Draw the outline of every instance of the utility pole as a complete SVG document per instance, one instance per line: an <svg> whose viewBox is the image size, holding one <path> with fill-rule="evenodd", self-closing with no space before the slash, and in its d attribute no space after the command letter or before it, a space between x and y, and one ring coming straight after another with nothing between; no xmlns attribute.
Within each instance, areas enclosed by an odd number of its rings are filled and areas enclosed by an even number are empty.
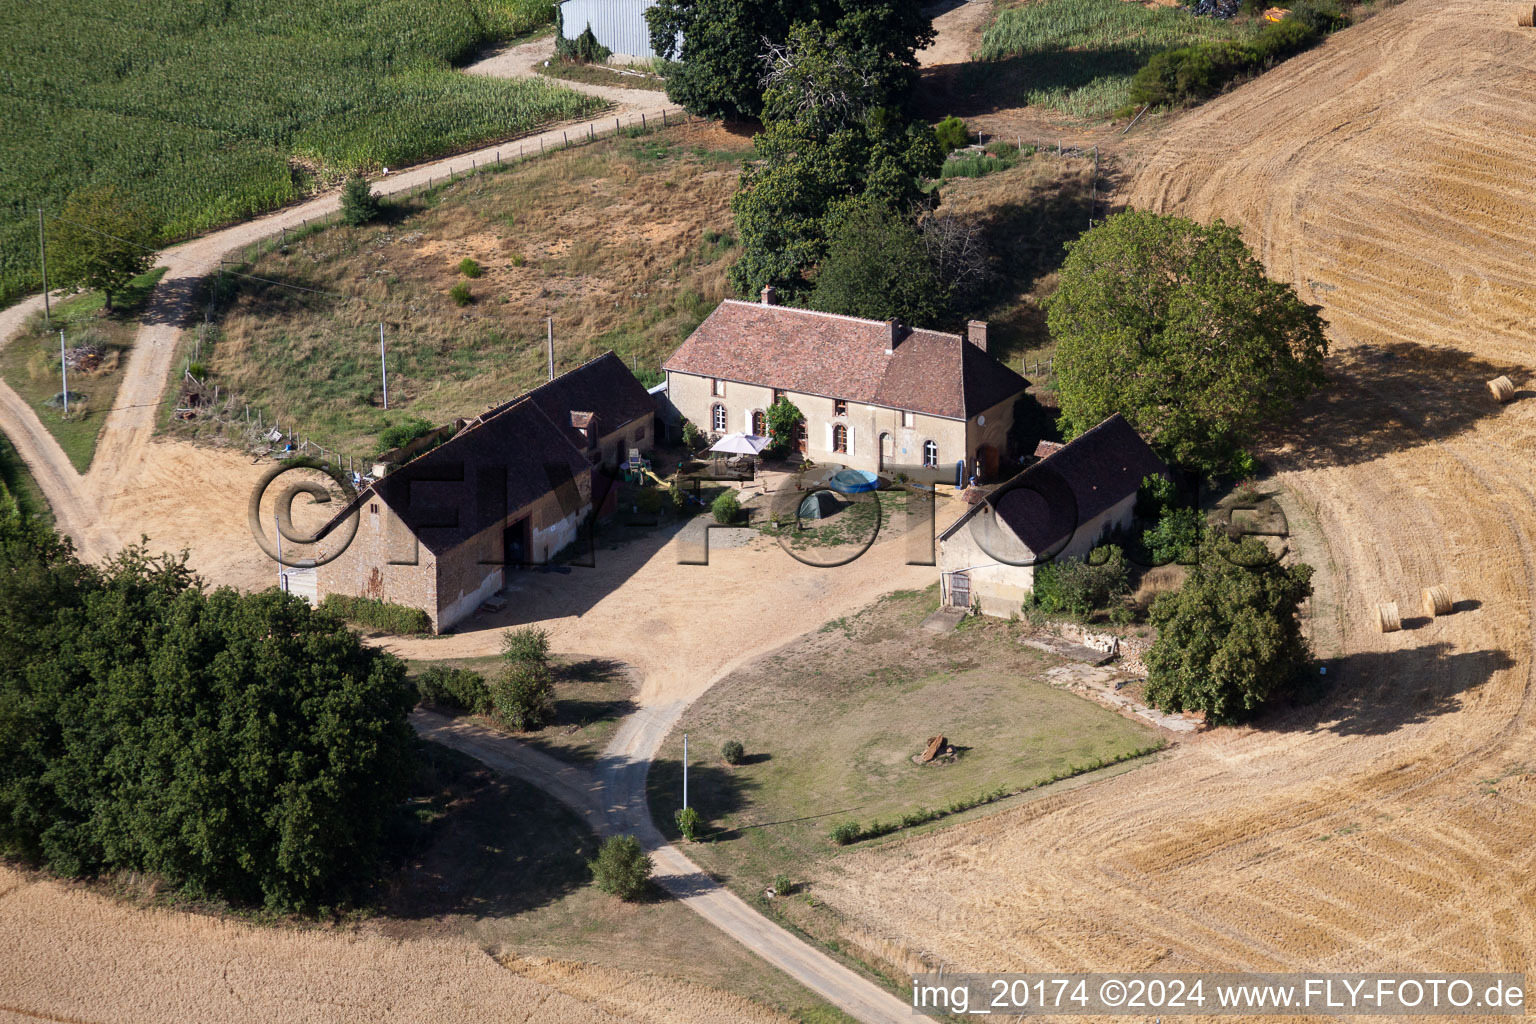
<svg viewBox="0 0 1536 1024"><path fill-rule="evenodd" d="M683 788L682 803L683 809L687 809L688 805L688 786L687 782L688 770L688 735L685 733L683 737Z"/></svg>
<svg viewBox="0 0 1536 1024"><path fill-rule="evenodd" d="M280 515L274 510L274 528L278 550L278 586L280 591L285 590L282 556L282 535L280 527Z"/></svg>
<svg viewBox="0 0 1536 1024"><path fill-rule="evenodd" d="M385 360L385 345L384 324L380 321L379 328L381 367L381 375L383 390L383 409L388 410L387 373L387 364Z"/></svg>
<svg viewBox="0 0 1536 1024"><path fill-rule="evenodd" d="M67 381L67 362L65 344L65 332L61 328L60 334L61 372L63 388L62 394L63 404L63 411L66 416L69 410L69 403Z"/></svg>
<svg viewBox="0 0 1536 1024"><path fill-rule="evenodd" d="M555 376L554 372L553 351L552 317L547 317L547 331L548 379L552 381Z"/></svg>
<svg viewBox="0 0 1536 1024"><path fill-rule="evenodd" d="M38 210L41 266L43 294L45 305L45 325L51 328L51 311L50 307L46 260L46 241L44 223L44 213L40 204Z"/></svg>

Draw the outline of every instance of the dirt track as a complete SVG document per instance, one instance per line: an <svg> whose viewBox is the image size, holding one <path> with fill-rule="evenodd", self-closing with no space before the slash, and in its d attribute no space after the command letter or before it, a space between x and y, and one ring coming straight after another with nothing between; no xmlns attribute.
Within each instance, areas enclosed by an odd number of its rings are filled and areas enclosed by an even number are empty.
<svg viewBox="0 0 1536 1024"><path fill-rule="evenodd" d="M1532 969L1536 947L1536 777L1532 775L1532 618L1536 603L1536 403L1531 240L1536 239L1536 43L1505 5L1410 0L1178 121L1145 149L1128 197L1135 206L1239 222L1274 273L1323 306L1336 344L1335 385L1276 456L1282 481L1315 513L1337 576L1337 619L1317 622L1335 686L1329 699L1253 729L1225 730L1188 745L1162 765L959 828L841 861L844 876L820 894L874 932L958 969ZM1420 587L1446 582L1458 601L1456 614L1431 620L1418 611ZM1374 602L1396 599L1410 616L1402 633L1376 632ZM1506 371L1524 391L1512 406L1494 406L1482 383Z"/></svg>

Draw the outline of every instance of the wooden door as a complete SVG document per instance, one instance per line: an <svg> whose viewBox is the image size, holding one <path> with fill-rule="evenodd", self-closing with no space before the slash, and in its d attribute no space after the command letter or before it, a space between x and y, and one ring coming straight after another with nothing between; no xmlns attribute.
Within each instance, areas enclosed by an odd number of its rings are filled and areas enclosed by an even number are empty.
<svg viewBox="0 0 1536 1024"><path fill-rule="evenodd" d="M879 470L884 471L892 464L894 457L894 446L893 437L888 431L879 436Z"/></svg>
<svg viewBox="0 0 1536 1024"><path fill-rule="evenodd" d="M953 574L950 578L950 606L969 609L971 602L970 581L967 573L961 572Z"/></svg>

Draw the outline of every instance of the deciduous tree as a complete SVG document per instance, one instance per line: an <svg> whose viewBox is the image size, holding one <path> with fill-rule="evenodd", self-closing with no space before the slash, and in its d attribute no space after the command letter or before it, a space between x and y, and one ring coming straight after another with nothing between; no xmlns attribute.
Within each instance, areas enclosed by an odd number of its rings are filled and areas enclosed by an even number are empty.
<svg viewBox="0 0 1536 1024"><path fill-rule="evenodd" d="M1152 445L1173 462L1210 473L1226 473L1239 466L1263 425L1278 420L1324 380L1322 365L1327 349L1324 320L1287 285L1270 279L1234 228L1218 220L1207 227L1182 218L1129 210L1110 218L1069 244L1057 291L1048 302L1048 324L1058 345L1056 361L1063 428L1069 436L1080 433L1120 411Z"/></svg>
<svg viewBox="0 0 1536 1024"><path fill-rule="evenodd" d="M1145 692L1150 703L1164 711L1201 711L1213 725L1247 720L1272 698L1295 684L1309 671L1313 660L1309 643L1302 634L1297 608L1311 593L1312 568L1306 564L1279 566L1263 542L1250 536L1237 541L1212 534L1201 547L1199 561L1179 591L1159 596L1150 613L1159 635L1145 658L1149 673Z"/></svg>
<svg viewBox="0 0 1536 1024"><path fill-rule="evenodd" d="M102 290L105 310L112 310L112 296L153 265L156 228L145 207L114 186L103 185L73 193L65 203L55 223L49 257L49 271L54 282L60 287Z"/></svg>

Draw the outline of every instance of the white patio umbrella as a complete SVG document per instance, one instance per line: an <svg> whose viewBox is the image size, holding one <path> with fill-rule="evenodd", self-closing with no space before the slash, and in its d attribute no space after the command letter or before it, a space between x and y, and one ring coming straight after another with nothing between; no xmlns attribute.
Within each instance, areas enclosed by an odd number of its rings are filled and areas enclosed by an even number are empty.
<svg viewBox="0 0 1536 1024"><path fill-rule="evenodd" d="M750 435L742 433L734 433L723 436L711 447L710 451L737 454L759 455L771 442L770 438L757 435Z"/></svg>

